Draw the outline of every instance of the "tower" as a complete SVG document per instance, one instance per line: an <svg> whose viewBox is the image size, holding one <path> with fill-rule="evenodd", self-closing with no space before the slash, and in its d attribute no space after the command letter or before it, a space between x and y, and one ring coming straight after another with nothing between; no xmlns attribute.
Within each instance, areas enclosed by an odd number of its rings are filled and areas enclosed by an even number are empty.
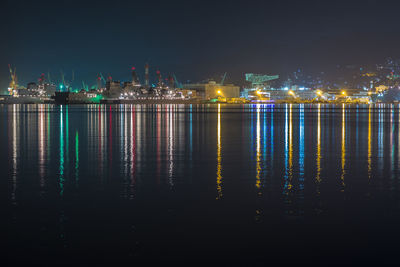
<svg viewBox="0 0 400 267"><path fill-rule="evenodd" d="M156 72L158 79L158 87L160 87L161 89L162 85L162 79L161 74L159 70L156 71Z"/></svg>
<svg viewBox="0 0 400 267"><path fill-rule="evenodd" d="M39 84L42 85L45 83L45 75L46 74L42 73L38 81L39 81Z"/></svg>
<svg viewBox="0 0 400 267"><path fill-rule="evenodd" d="M148 87L149 87L149 66L147 62L145 65L145 86Z"/></svg>
<svg viewBox="0 0 400 267"><path fill-rule="evenodd" d="M169 85L170 89L174 89L175 88L174 84L175 86L175 82L173 77L171 76L173 75L169 75L167 80L168 80Z"/></svg>
<svg viewBox="0 0 400 267"><path fill-rule="evenodd" d="M135 67L133 67L131 68L132 72L132 85L136 85L138 83L138 79L135 69Z"/></svg>

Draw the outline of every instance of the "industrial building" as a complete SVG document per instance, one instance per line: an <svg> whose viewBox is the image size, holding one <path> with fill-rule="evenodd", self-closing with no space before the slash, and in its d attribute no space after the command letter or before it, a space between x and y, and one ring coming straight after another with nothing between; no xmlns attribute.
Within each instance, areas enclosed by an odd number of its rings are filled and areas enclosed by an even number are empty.
<svg viewBox="0 0 400 267"><path fill-rule="evenodd" d="M239 98L240 96L240 87L232 84L229 84L225 85L219 84L214 81L210 81L207 83L189 84L185 84L184 83L183 88L189 90L195 90L196 92L196 96L201 99L207 100L214 99L219 97L230 98Z"/></svg>
<svg viewBox="0 0 400 267"><path fill-rule="evenodd" d="M118 98L122 92L121 83L120 81L114 81L108 80L106 83L106 90L104 93L105 96L113 98Z"/></svg>

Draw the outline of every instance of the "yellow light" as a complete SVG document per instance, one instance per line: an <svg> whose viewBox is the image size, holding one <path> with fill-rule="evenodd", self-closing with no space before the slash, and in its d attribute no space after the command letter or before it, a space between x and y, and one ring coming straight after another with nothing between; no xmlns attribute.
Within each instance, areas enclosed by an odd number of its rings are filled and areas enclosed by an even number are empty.
<svg viewBox="0 0 400 267"><path fill-rule="evenodd" d="M221 94L221 90L219 90L218 89L217 94Z"/></svg>
<svg viewBox="0 0 400 267"><path fill-rule="evenodd" d="M255 92L259 95L262 93L260 92L262 91L258 90Z"/></svg>
<svg viewBox="0 0 400 267"><path fill-rule="evenodd" d="M321 96L322 95L322 91L318 90L317 91L317 95Z"/></svg>
<svg viewBox="0 0 400 267"><path fill-rule="evenodd" d="M294 92L290 90L288 93L293 96L294 96Z"/></svg>
<svg viewBox="0 0 400 267"><path fill-rule="evenodd" d="M342 95L346 95L346 92L344 91L342 91Z"/></svg>

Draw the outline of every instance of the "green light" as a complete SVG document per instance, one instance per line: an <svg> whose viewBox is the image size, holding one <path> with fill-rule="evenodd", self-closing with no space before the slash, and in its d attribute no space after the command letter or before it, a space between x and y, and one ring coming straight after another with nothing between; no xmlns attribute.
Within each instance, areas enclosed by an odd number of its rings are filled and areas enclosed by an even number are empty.
<svg viewBox="0 0 400 267"><path fill-rule="evenodd" d="M103 96L99 94L95 97L93 98L91 98L91 102L95 103L99 103L101 99L102 101L103 97Z"/></svg>

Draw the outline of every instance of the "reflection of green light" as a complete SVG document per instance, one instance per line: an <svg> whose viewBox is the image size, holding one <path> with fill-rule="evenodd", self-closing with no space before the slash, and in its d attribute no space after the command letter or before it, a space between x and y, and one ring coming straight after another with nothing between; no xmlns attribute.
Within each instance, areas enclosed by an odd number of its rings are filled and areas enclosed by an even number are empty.
<svg viewBox="0 0 400 267"><path fill-rule="evenodd" d="M65 133L66 141L66 156L68 162L69 160L69 121L68 112L69 114L68 109L68 104L66 107L66 135Z"/></svg>
<svg viewBox="0 0 400 267"><path fill-rule="evenodd" d="M76 185L78 182L79 166L79 140L78 131L76 131L75 146L75 171L76 181Z"/></svg>
<svg viewBox="0 0 400 267"><path fill-rule="evenodd" d="M63 116L62 107L61 105L60 122L60 161L59 172L60 176L59 181L60 191L60 195L63 195L64 189L64 147L63 128Z"/></svg>

